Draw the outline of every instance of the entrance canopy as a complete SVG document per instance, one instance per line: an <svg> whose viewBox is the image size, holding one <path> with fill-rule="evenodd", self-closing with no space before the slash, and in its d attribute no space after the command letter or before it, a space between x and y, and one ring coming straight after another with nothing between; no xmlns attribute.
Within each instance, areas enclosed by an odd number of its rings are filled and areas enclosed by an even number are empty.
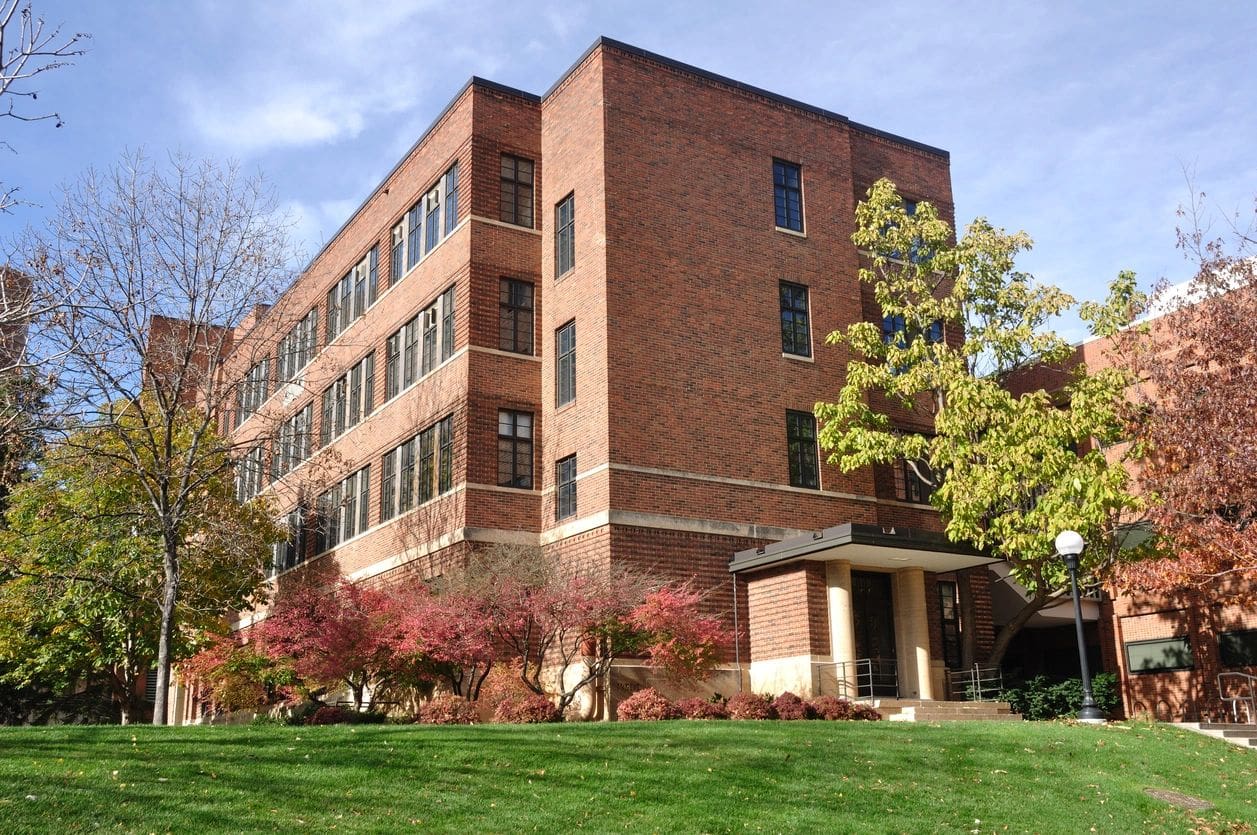
<svg viewBox="0 0 1257 835"><path fill-rule="evenodd" d="M943 534L912 529L849 523L791 538L764 547L736 552L728 566L731 573L803 560L824 561L843 560L856 567L896 569L913 567L936 573L948 572L1001 562L975 549L948 541Z"/></svg>

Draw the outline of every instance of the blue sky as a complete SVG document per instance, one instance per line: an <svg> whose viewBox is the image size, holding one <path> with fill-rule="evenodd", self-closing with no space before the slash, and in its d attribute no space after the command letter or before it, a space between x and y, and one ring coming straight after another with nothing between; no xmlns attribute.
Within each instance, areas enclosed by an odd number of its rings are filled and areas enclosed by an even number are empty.
<svg viewBox="0 0 1257 835"><path fill-rule="evenodd" d="M235 158L267 175L294 219L297 241L311 254L333 233L472 74L543 93L599 34L609 36L951 151L957 217L962 223L982 214L998 225L1030 231L1037 245L1021 266L1083 298L1097 297L1120 268L1136 269L1143 281L1188 278L1189 268L1175 249L1176 208L1189 199L1184 167L1218 212L1251 217L1257 192L1257 4L1246 2L863 3L519 2L396 0L358 4L328 0L113 0L109 2L34 0L45 18L94 35L78 65L43 77L40 102L62 115L66 125L4 123L0 129L17 153L3 156L0 181L22 186L22 197L39 204L0 218L0 238L40 221L56 199L56 188L89 166L106 167L127 147Z"/></svg>

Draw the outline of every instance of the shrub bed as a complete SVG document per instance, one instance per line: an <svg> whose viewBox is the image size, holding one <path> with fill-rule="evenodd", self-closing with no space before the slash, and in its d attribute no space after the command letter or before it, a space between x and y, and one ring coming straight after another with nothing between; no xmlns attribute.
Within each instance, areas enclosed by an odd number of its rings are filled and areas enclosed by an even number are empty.
<svg viewBox="0 0 1257 835"><path fill-rule="evenodd" d="M808 720L815 719L817 715L814 707L792 692L786 691L773 700L772 706L780 720Z"/></svg>
<svg viewBox="0 0 1257 835"><path fill-rule="evenodd" d="M778 718L772 703L766 696L744 692L736 694L730 698L727 705L730 718L737 720L765 720Z"/></svg>
<svg viewBox="0 0 1257 835"><path fill-rule="evenodd" d="M419 724L438 725L466 725L477 724L479 717L476 703L455 696L437 696L420 705L415 716L415 722Z"/></svg>
<svg viewBox="0 0 1257 835"><path fill-rule="evenodd" d="M681 713L683 718L693 720L725 720L730 718L727 705L724 699L710 700L698 698L689 698L677 702L677 706Z"/></svg>
<svg viewBox="0 0 1257 835"><path fill-rule="evenodd" d="M616 713L618 719L626 721L652 721L678 719L682 716L680 709L673 703L653 688L647 688L635 692L618 705Z"/></svg>
<svg viewBox="0 0 1257 835"><path fill-rule="evenodd" d="M547 723L560 721L562 717L558 708L547 697L537 694L528 694L521 696L507 696L498 703L493 716L494 721L499 723L522 724Z"/></svg>

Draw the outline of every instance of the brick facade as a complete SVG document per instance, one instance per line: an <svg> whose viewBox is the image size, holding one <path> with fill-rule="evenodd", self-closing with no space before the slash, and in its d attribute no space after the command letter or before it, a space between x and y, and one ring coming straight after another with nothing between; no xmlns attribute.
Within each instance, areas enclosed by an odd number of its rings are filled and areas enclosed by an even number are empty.
<svg viewBox="0 0 1257 835"><path fill-rule="evenodd" d="M322 391L357 361L375 352L374 406L370 414L268 489L283 510L370 464L368 527L324 554L316 554L311 536L301 564L278 577L280 588L310 574L385 581L408 573L429 577L477 543L532 542L581 566L636 566L668 578L694 580L709 592L705 604L742 632L732 663L785 654L830 654L824 564L809 563L738 577L728 573L732 553L843 522L938 530L933 510L895 499L889 470L844 472L822 460L818 489L790 485L785 410L804 412L837 393L848 357L845 348L824 347L824 335L870 315L869 298L857 277L860 256L851 242L855 203L876 178L889 175L911 198L931 200L948 219L953 213L948 154L603 38L543 97L472 80L287 291L238 342L227 373L242 375L311 309L318 309L319 350L304 372L236 430L238 437L264 440L284 418L312 401L319 438ZM383 455L448 415L453 420L451 489L387 522L381 518ZM392 333L453 288L453 354L391 400L385 391L385 344ZM460 184L456 217L440 243L391 287L391 229L457 162ZM380 292L376 303L328 344L324 340L325 295L377 245ZM498 411L533 415L533 480L529 488L498 485ZM532 353L503 351L499 343L499 280L527 281L534 289ZM533 229L502 222L499 171L502 153L534 162ZM781 280L808 287L811 357L783 354L778 295ZM805 227L802 234L774 228L773 159L787 160L802 170ZM575 322L575 398L556 406L556 330ZM574 267L556 276L556 205L570 194L574 211ZM989 587L972 579L966 587L977 644L990 650ZM576 513L558 519L556 461L576 456Z"/></svg>

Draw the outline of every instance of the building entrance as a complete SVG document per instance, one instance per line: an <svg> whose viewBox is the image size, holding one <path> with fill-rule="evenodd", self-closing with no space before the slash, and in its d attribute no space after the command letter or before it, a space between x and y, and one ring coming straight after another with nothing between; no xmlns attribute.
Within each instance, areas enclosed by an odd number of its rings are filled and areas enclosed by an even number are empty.
<svg viewBox="0 0 1257 835"><path fill-rule="evenodd" d="M855 653L857 659L869 661L868 667L856 670L859 696L864 697L897 697L898 683L893 605L892 575L869 572L852 572L852 600Z"/></svg>

